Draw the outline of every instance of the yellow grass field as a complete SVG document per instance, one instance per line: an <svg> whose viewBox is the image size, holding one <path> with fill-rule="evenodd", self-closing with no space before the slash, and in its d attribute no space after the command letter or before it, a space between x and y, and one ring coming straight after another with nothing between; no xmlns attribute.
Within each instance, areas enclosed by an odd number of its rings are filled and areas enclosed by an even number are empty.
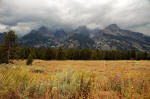
<svg viewBox="0 0 150 99"><path fill-rule="evenodd" d="M34 60L32 67L26 65L26 61L19 60L14 62L14 64L0 64L0 99L150 99L150 61L133 61L135 60L129 61L72 61L68 60L64 61L52 61Z"/></svg>

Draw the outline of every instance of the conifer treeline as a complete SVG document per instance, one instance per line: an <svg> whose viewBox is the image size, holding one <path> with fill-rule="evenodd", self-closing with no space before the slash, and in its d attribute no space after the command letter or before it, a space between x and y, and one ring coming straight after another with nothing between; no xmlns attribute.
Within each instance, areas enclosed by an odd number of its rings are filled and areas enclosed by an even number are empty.
<svg viewBox="0 0 150 99"><path fill-rule="evenodd" d="M4 36L3 41L3 42L4 43L0 44L0 63L10 63L12 59L25 59L29 58L29 56L35 59L50 60L132 60L130 59L139 60L150 60L150 53L144 52L136 52L135 50L125 51L115 51L117 50L109 51L103 51L96 49L97 50L89 49L62 49L61 47L57 48L53 48L49 47L45 48L24 47L18 46L18 41L14 31L10 31Z"/></svg>
<svg viewBox="0 0 150 99"><path fill-rule="evenodd" d="M88 49L62 49L61 47L57 48L50 48L52 47L45 48L41 48L25 47L19 47L18 52L17 50L17 55L18 59L27 59L30 53L31 54L32 54L34 59L51 60L150 60L150 54L146 52L136 52L135 50L125 51L115 51L117 50L109 51L101 51L97 49L96 50Z"/></svg>

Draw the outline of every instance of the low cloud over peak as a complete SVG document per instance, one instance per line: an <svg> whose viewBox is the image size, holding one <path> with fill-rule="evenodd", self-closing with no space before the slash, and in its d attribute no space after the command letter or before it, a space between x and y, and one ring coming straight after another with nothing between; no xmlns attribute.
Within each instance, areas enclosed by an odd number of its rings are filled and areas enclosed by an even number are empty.
<svg viewBox="0 0 150 99"><path fill-rule="evenodd" d="M45 26L59 28L74 28L82 25L86 25L91 28L103 28L113 23L117 24L121 27L127 29L144 33L150 35L149 29L150 27L150 13L148 13L150 9L150 1L148 0L95 0L10 0L0 0L0 32L5 31L11 29L15 30L18 34L23 35L24 33L28 33L31 29L37 28L44 25Z"/></svg>

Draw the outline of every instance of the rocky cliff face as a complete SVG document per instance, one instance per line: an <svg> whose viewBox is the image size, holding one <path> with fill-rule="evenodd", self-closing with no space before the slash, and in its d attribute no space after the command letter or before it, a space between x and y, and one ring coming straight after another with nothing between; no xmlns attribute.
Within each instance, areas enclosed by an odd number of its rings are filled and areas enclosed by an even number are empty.
<svg viewBox="0 0 150 99"><path fill-rule="evenodd" d="M93 37L94 41L95 39L96 47L103 50L125 50L134 49L140 51L149 51L150 45L149 40L150 42L150 37L142 34L140 33L134 32L127 30L120 29L117 25L113 24L107 27L103 30L95 34L95 36Z"/></svg>

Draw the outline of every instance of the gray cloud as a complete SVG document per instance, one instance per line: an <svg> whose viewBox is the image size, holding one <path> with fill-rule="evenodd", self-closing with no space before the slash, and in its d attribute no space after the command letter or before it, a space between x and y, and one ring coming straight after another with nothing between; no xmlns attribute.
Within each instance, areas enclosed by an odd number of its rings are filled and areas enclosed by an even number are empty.
<svg viewBox="0 0 150 99"><path fill-rule="evenodd" d="M16 30L18 34L23 35L28 32L32 29L37 28L43 25L51 27L64 28L73 28L77 27L81 25L86 25L90 28L97 28L95 27L103 28L110 24L114 23L118 24L121 28L128 29L150 35L149 29L150 27L150 12L149 14L150 6L150 0L97 0L10 0L0 0L0 32L9 30L10 29Z"/></svg>

